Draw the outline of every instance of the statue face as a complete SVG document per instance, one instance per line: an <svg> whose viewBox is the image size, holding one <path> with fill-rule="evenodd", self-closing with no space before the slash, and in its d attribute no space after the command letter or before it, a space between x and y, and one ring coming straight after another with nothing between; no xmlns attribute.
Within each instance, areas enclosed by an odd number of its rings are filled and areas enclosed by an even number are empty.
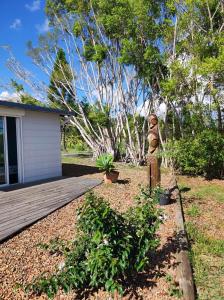
<svg viewBox="0 0 224 300"><path fill-rule="evenodd" d="M150 143L150 147L155 149L156 147L157 149L158 143L158 139L153 139Z"/></svg>
<svg viewBox="0 0 224 300"><path fill-rule="evenodd" d="M149 116L149 120L150 124L154 125L158 124L158 119L156 115L153 114Z"/></svg>

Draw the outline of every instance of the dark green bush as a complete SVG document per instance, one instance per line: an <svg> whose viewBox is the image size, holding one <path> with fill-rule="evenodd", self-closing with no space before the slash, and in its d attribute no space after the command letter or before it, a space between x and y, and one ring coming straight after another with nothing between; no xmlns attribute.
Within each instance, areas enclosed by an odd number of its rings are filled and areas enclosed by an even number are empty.
<svg viewBox="0 0 224 300"><path fill-rule="evenodd" d="M109 203L91 193L86 196L84 203L78 213L78 238L70 244L63 243L58 241L58 250L55 245L55 241L50 245L44 246L45 249L52 250L56 253L63 252L65 259L65 263L63 268L50 277L43 276L27 286L27 290L37 294L46 293L49 297L53 297L60 288L67 292L72 289L97 288L104 288L111 293L117 290L121 295L123 292L123 284L124 280L134 273L141 271L149 264L149 252L155 249L158 245L158 241L155 234L160 222L160 212L146 190L142 189L140 193L136 199L137 203L125 213L122 214L110 208Z"/></svg>
<svg viewBox="0 0 224 300"><path fill-rule="evenodd" d="M170 142L168 148L168 152L167 156L171 158L174 162L175 166L182 174L195 175L201 175L207 178L219 178L223 177L224 173L224 136L221 134L213 130L205 130L195 136L179 140L180 141Z"/></svg>

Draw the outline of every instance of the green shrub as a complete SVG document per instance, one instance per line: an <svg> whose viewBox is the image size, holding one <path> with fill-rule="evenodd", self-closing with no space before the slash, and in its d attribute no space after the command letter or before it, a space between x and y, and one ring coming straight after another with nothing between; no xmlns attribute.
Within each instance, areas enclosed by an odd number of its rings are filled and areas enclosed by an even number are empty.
<svg viewBox="0 0 224 300"><path fill-rule="evenodd" d="M73 145L73 149L77 152L81 152L88 151L90 150L88 146L87 147L86 143L80 140L78 141Z"/></svg>
<svg viewBox="0 0 224 300"><path fill-rule="evenodd" d="M100 155L96 161L96 165L99 169L100 170L106 172L106 173L109 172L113 171L115 168L115 166L113 164L114 159L112 155L110 154L104 154Z"/></svg>
<svg viewBox="0 0 224 300"><path fill-rule="evenodd" d="M223 176L224 172L224 137L219 133L213 130L205 130L193 137L182 139L178 141L170 142L167 146L168 149L165 153L166 156L172 159L176 168L183 174L192 175L200 175L204 176L208 178L219 178Z"/></svg>
<svg viewBox="0 0 224 300"><path fill-rule="evenodd" d="M149 252L155 250L158 245L158 241L155 234L160 222L160 212L156 207L154 199L149 199L148 194L143 188L136 199L136 205L131 208L125 213L122 214L110 208L109 203L104 200L91 193L87 195L83 204L78 213L78 238L65 246L65 243L58 242L58 250L55 245L55 241L51 244L55 253L62 251L65 258L65 263L63 268L50 277L43 276L27 286L25 290L32 291L37 294L45 293L50 297L54 297L58 290L62 289L66 292L72 289L97 288L103 288L112 293L116 290L121 294L123 293L123 284L126 279L134 273L144 270L149 263ZM52 250L50 246L43 246L45 249Z"/></svg>

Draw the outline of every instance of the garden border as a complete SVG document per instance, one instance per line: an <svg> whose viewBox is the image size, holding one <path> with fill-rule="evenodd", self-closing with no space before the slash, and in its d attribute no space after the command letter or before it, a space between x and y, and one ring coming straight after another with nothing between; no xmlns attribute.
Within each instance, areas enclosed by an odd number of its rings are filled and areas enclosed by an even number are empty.
<svg viewBox="0 0 224 300"><path fill-rule="evenodd" d="M178 241L179 245L179 249L176 256L177 260L177 280L181 291L182 291L184 300L196 300L196 290L194 281L192 267L189 258L189 251L190 247L185 228L184 214L183 211L181 194L178 185L176 178L173 174L171 179L172 184L170 188L171 191L175 191L174 197L177 203L176 220Z"/></svg>

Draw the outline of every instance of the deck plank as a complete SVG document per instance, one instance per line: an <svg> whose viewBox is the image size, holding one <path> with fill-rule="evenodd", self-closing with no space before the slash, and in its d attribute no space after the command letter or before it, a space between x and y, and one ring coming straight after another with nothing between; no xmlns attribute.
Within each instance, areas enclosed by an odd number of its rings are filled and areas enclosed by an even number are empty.
<svg viewBox="0 0 224 300"><path fill-rule="evenodd" d="M0 192L0 241L2 241L19 231L48 215L54 211L65 205L101 183L101 181L97 179L79 178L71 177L44 183L37 185L20 188L19 190L5 191L4 190Z"/></svg>

